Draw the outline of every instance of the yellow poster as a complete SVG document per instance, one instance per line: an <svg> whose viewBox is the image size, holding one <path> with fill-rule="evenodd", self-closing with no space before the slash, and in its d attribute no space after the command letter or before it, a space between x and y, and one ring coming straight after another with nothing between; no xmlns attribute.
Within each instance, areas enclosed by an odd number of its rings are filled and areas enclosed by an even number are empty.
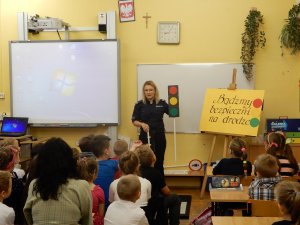
<svg viewBox="0 0 300 225"><path fill-rule="evenodd" d="M234 90L222 89L207 89L205 96L202 113L199 126L199 130L202 132L208 132L225 134L234 135L240 135L257 136L257 134L260 122L260 117L262 109L263 104L264 90L248 90L238 89Z"/></svg>

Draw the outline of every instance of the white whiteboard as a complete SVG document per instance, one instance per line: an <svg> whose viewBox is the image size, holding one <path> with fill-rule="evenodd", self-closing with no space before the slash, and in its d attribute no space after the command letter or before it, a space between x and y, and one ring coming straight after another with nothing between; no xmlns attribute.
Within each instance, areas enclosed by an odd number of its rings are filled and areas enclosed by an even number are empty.
<svg viewBox="0 0 300 225"><path fill-rule="evenodd" d="M22 116L29 117L29 122L36 126L88 126L96 124L116 125L119 124L119 49L117 40L70 40L66 41L22 41L10 42L10 59L12 112L13 116Z"/></svg>
<svg viewBox="0 0 300 225"><path fill-rule="evenodd" d="M145 81L149 80L153 80L158 87L160 94L160 98L168 101L168 96L167 89L168 85L179 85L179 97L180 117L175 119L176 128L176 132L189 133L199 133L199 123L202 110L202 106L207 88L227 88L232 81L233 68L237 68L237 89L254 89L254 81L248 81L245 77L242 71L242 64L238 63L199 63L197 64L138 64L137 67L138 95L138 99L141 99L142 95L142 88ZM169 118L166 114L164 119L165 123L166 131L169 132L173 131L174 123L174 118Z"/></svg>

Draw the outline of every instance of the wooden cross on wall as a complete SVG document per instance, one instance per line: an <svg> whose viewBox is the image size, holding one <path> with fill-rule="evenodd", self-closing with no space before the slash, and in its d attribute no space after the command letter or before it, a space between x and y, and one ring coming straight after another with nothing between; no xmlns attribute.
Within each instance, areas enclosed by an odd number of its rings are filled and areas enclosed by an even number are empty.
<svg viewBox="0 0 300 225"><path fill-rule="evenodd" d="M145 21L146 23L146 30L148 27L148 19L152 18L151 17L150 15L149 17L147 12L145 16L142 17L147 20Z"/></svg>

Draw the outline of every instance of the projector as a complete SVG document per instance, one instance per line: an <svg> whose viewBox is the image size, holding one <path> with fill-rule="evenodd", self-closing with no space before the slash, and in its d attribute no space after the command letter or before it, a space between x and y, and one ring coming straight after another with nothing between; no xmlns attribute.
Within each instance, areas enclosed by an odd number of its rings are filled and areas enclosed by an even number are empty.
<svg viewBox="0 0 300 225"><path fill-rule="evenodd" d="M40 18L39 15L34 15L36 16L32 16L28 22L28 28L29 32L38 33L39 31L48 30L57 30L62 29L65 27L69 27L69 24L61 20L62 19L48 17L44 18Z"/></svg>

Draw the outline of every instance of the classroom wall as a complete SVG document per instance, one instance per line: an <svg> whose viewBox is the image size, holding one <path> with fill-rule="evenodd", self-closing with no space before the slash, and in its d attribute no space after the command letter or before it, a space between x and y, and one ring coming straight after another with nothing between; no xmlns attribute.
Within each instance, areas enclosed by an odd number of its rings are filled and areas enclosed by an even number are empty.
<svg viewBox="0 0 300 225"><path fill-rule="evenodd" d="M137 80L136 65L144 63L190 63L213 62L240 62L241 34L244 30L244 21L251 7L256 7L264 16L264 28L267 40L265 49L258 51L255 59L256 67L256 73L255 80L256 88L265 90L265 104L259 133L264 132L265 118L276 118L280 116L299 117L299 89L298 84L300 69L297 65L300 55L292 56L285 50L283 58L281 54L280 43L278 38L285 19L288 15L288 10L294 5L294 0L278 0L275 4L273 0L229 0L225 1L215 0L204 0L200 1L188 0L184 1L174 0L162 0L141 1L135 0L136 22L120 23L117 17L117 36L121 42L121 124L117 130L120 135L136 139L137 133L130 120L134 104L137 98ZM54 0L50 1L40 0L0 0L0 65L0 91L6 92L6 100L0 100L0 112L10 112L8 40L17 40L17 13L22 11L43 16L58 17L69 23L74 27L88 27L97 26L97 13L101 11L115 10L118 15L118 8L117 1L107 0L63 0ZM177 161L174 160L173 144L173 134L167 134L167 140L168 144L165 165L185 165L192 159L197 158L206 162L210 150L212 135L204 134L177 134ZM102 127L93 129L47 128L31 128L31 133L37 136L60 136L66 139L70 145L75 146L76 142L81 136L91 133L104 133L106 129ZM181 38L180 45L158 45L156 41L157 21L179 21L181 25ZM87 32L71 32L70 39L104 38L104 35L94 31ZM29 39L59 39L55 32L42 32L38 35L30 35ZM221 135L217 140L217 150L213 158L215 160L221 157L223 148L224 139ZM147 29L143 17L147 12L151 17Z"/></svg>

